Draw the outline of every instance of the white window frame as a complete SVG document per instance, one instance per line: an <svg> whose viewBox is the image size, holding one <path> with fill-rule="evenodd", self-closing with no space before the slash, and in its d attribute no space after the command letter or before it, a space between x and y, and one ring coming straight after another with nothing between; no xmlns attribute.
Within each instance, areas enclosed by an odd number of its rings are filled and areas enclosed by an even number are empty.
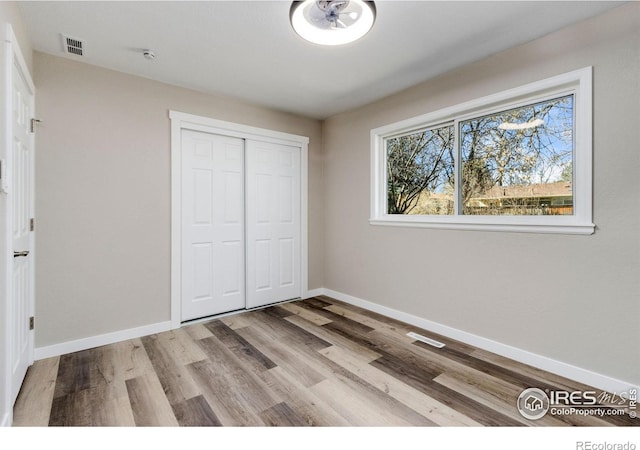
<svg viewBox="0 0 640 450"><path fill-rule="evenodd" d="M577 234L594 234L595 226L592 221L592 67L587 67L536 82L381 127L371 130L371 212L369 223L375 225L465 230L542 233ZM574 214L570 216L502 216L456 215L405 215L387 214L386 150L385 139L410 133L414 131L450 124L454 124L456 175L459 170L459 122L474 118L570 94L574 94L574 123L573 180ZM455 176L458 185L459 176Z"/></svg>

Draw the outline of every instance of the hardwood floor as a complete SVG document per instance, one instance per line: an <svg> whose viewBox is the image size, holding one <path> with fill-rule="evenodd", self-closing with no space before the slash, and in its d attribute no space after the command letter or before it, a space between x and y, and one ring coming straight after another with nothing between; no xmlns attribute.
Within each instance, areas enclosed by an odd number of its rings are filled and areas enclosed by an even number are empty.
<svg viewBox="0 0 640 450"><path fill-rule="evenodd" d="M324 296L248 312L145 337L38 361L30 368L14 409L14 426L487 426L591 426L640 425L639 420L623 416L547 416L535 421L524 419L515 408L518 395L527 387L555 390L590 389L580 384ZM410 330L447 344L439 349L406 336Z"/></svg>

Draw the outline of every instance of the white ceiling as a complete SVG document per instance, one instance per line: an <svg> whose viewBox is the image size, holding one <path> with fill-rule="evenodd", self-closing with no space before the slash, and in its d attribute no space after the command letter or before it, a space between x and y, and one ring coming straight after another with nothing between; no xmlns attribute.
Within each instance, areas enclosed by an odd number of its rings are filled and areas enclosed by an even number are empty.
<svg viewBox="0 0 640 450"><path fill-rule="evenodd" d="M20 8L36 50L205 92L222 94L280 110L320 119L363 105L489 55L531 40L619 5L620 2L575 1L563 2L483 2L377 1L378 18L372 31L360 41L341 47L323 47L308 43L297 36L289 24L289 1L235 1L90 2L20 2ZM86 45L86 57L69 56L62 52L60 33L83 39ZM149 48L156 52L157 58L150 62L142 57L142 50Z"/></svg>

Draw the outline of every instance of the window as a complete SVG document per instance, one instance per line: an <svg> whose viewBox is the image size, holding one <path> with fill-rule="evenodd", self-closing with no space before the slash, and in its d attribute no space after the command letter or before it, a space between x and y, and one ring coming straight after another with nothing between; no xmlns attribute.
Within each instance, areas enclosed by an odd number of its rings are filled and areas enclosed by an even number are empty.
<svg viewBox="0 0 640 450"><path fill-rule="evenodd" d="M406 135L385 139L387 155L386 161L387 181L387 213L392 214L447 215L453 214L453 196L454 158L453 153L454 131L452 125L410 133Z"/></svg>
<svg viewBox="0 0 640 450"><path fill-rule="evenodd" d="M450 108L372 130L372 224L462 229L589 234L593 233L591 179L591 68L586 68Z"/></svg>

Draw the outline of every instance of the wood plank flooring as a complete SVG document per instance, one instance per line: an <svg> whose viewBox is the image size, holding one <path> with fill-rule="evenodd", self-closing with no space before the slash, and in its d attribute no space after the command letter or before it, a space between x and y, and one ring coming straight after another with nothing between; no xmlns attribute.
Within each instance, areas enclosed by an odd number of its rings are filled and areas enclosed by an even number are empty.
<svg viewBox="0 0 640 450"><path fill-rule="evenodd" d="M588 387L409 325L326 297L318 297L191 325L176 330L38 361L29 370L14 409L14 426L453 426L638 426L640 421L626 416L591 417L587 416L547 416L534 422L523 418L516 409L517 396L526 388L576 390ZM445 343L446 347L439 349L405 336L410 330Z"/></svg>

